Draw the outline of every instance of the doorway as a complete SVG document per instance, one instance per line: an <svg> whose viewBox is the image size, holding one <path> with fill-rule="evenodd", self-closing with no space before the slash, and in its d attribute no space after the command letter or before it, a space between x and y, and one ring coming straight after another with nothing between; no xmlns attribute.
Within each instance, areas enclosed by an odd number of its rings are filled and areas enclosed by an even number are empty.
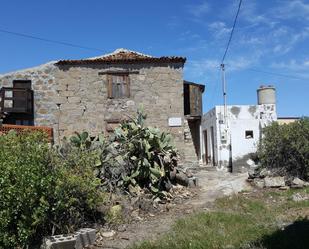
<svg viewBox="0 0 309 249"><path fill-rule="evenodd" d="M203 133L203 138L205 151L203 156L203 160L205 164L208 164L209 162L208 145L208 143L207 130L204 130Z"/></svg>
<svg viewBox="0 0 309 249"><path fill-rule="evenodd" d="M214 128L212 125L210 128L211 132L210 136L211 134L211 158L213 166L216 166L215 154L215 150L214 137Z"/></svg>

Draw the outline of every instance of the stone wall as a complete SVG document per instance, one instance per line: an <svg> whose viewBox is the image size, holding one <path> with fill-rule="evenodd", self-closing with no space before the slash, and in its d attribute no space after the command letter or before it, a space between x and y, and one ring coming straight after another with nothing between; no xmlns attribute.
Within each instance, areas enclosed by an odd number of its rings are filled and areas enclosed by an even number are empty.
<svg viewBox="0 0 309 249"><path fill-rule="evenodd" d="M63 136L67 136L76 131L80 132L85 130L94 135L106 130L109 120L114 120L126 118L129 116L134 116L138 107L143 104L144 109L148 116L147 120L147 124L153 126L158 127L173 134L176 146L183 153L185 147L184 142L184 124L179 127L168 127L168 118L173 117L181 117L184 122L183 91L183 67L182 63L170 63L111 65L102 64L94 65L62 66L58 66L53 63L49 63L42 66L34 68L0 76L0 87L5 86L12 86L12 80L31 80L34 93L34 99L35 125L50 126L54 128L55 140L57 143ZM124 71L137 71L138 73L129 75L130 79L130 98L116 99L109 99L107 96L107 75L103 72L112 71Z"/></svg>

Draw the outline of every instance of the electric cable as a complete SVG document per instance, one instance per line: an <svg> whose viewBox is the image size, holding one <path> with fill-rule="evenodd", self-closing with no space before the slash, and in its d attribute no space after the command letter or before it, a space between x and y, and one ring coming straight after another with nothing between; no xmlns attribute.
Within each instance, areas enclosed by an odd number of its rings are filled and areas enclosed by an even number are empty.
<svg viewBox="0 0 309 249"><path fill-rule="evenodd" d="M239 14L242 2L242 0L240 0L239 3L236 15L234 21L232 29L230 35L227 45L226 49L225 50L224 54L221 61L221 64L223 64L229 48L233 35L236 24Z"/></svg>
<svg viewBox="0 0 309 249"><path fill-rule="evenodd" d="M97 48L80 45L72 43L55 40L39 37L33 35L29 35L29 34L15 32L3 29L0 28L0 32L3 33L9 34L26 38L38 40L51 43L59 44L61 45L73 47L82 49L91 50L95 51L106 52L105 50Z"/></svg>

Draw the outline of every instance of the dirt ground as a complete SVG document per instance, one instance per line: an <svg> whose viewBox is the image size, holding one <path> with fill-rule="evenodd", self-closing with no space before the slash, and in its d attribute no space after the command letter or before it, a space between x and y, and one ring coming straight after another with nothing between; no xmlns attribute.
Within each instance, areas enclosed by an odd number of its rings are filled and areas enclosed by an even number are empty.
<svg viewBox="0 0 309 249"><path fill-rule="evenodd" d="M165 204L165 210L155 214L148 213L146 216L137 216L138 219L128 224L122 225L110 232L112 236L104 237L99 244L93 248L97 249L122 249L145 240L150 240L155 239L169 231L171 227L176 220L194 212L210 209L213 202L218 198L237 193L244 190L250 190L250 186L246 181L247 177L247 173L241 174L233 174L222 171L216 171L215 168L205 167L200 167L202 168L191 169L192 173L198 178L198 187L190 189L184 191L181 201L178 204L174 203L169 203Z"/></svg>

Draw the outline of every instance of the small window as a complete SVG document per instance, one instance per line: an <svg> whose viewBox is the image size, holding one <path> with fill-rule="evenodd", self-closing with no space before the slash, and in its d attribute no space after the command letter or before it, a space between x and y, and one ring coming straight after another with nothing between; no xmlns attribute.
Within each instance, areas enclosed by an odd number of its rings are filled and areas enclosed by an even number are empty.
<svg viewBox="0 0 309 249"><path fill-rule="evenodd" d="M108 89L108 97L117 99L118 98L123 98L130 97L130 92L129 75L127 74L109 74L107 75Z"/></svg>
<svg viewBox="0 0 309 249"><path fill-rule="evenodd" d="M245 137L246 139L250 139L254 138L253 133L253 131L251 130L246 130L245 133Z"/></svg>

